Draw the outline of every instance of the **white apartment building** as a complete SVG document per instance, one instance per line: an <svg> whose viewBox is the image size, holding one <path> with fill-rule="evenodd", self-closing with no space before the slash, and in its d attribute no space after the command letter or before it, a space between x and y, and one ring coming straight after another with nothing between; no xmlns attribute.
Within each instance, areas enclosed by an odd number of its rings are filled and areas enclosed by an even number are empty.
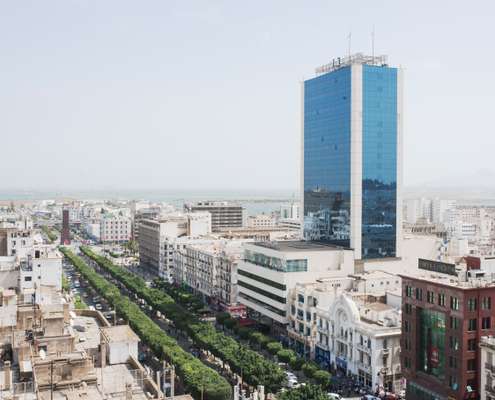
<svg viewBox="0 0 495 400"><path fill-rule="evenodd" d="M175 251L175 261L174 272L175 282L186 285L193 289L195 293L202 295L204 299L211 304L215 304L224 309L228 309L237 304L237 263L242 252L242 241L217 240L205 240L201 242L194 241Z"/></svg>
<svg viewBox="0 0 495 400"><path fill-rule="evenodd" d="M61 291L62 277L62 254L52 246L37 246L32 249L32 253L25 259L21 260L19 276L19 287L22 292L28 292L32 291L35 296L36 303L41 304L51 303L51 298L44 298L45 292L54 292L46 289L52 288L57 292Z"/></svg>
<svg viewBox="0 0 495 400"><path fill-rule="evenodd" d="M300 220L300 207L299 203L293 203L281 205L280 210L280 217L281 219L285 219Z"/></svg>
<svg viewBox="0 0 495 400"><path fill-rule="evenodd" d="M103 243L123 243L128 241L131 239L132 227L132 222L130 218L121 216L117 216L109 214L104 214L100 220L100 241Z"/></svg>
<svg viewBox="0 0 495 400"><path fill-rule="evenodd" d="M315 282L302 284L296 284L295 288L291 290L288 299L289 317L289 323L287 327L287 337L283 339L287 345L293 348L300 356L312 359L315 359L315 348L317 336L317 308L328 309L339 294L346 290L351 290L353 283L353 279L349 277L337 277L335 278L323 278L319 279Z"/></svg>
<svg viewBox="0 0 495 400"><path fill-rule="evenodd" d="M317 310L317 323L318 337L316 347L316 360L323 366L357 376L361 384L365 385L374 390L381 388L396 392L401 389L402 378L400 360L400 347L401 325L400 310L382 302L375 296L358 293L347 292L339 295L327 310Z"/></svg>
<svg viewBox="0 0 495 400"><path fill-rule="evenodd" d="M432 222L437 223L446 223L448 216L448 211L455 209L456 205L456 200L450 200L435 198L432 203Z"/></svg>
<svg viewBox="0 0 495 400"><path fill-rule="evenodd" d="M432 205L433 203L431 199L423 198L418 199L408 199L404 200L404 221L414 224L420 220L423 220L427 222L432 222Z"/></svg>
<svg viewBox="0 0 495 400"><path fill-rule="evenodd" d="M260 215L253 216L249 216L247 219L247 227L250 228L269 228L274 227L278 224L276 220L273 216L265 214L258 214Z"/></svg>
<svg viewBox="0 0 495 400"><path fill-rule="evenodd" d="M205 236L211 233L211 215L208 213L193 213L189 214L175 213L162 218L158 220L148 219L140 221L139 226L139 235L138 239L140 258L140 264L148 266L155 270L157 275L172 282L173 278L174 252L175 248L181 241L176 239L183 238L197 238Z"/></svg>
<svg viewBox="0 0 495 400"><path fill-rule="evenodd" d="M495 337L483 336L480 341L480 378L480 400L495 400Z"/></svg>
<svg viewBox="0 0 495 400"><path fill-rule="evenodd" d="M27 257L31 250L34 244L33 233L32 229L20 229L9 223L8 227L0 228L0 256L16 256L19 258Z"/></svg>
<svg viewBox="0 0 495 400"><path fill-rule="evenodd" d="M4 331L7 327L11 329L16 326L17 320L17 296L15 290L2 287L0 287L0 297L1 301L0 308L0 331Z"/></svg>
<svg viewBox="0 0 495 400"><path fill-rule="evenodd" d="M353 251L319 243L306 241L281 241L277 242L245 243L243 257L238 266L238 298L240 303L245 305L250 311L253 317L273 326L278 331L284 335L289 321L288 310L288 300L290 292L298 284L315 282L318 278L344 276L354 272L354 256Z"/></svg>
<svg viewBox="0 0 495 400"><path fill-rule="evenodd" d="M194 204L186 204L184 207L187 212L209 212L211 215L212 232L216 232L227 229L234 228L240 228L244 226L245 222L245 210L242 205L224 201L206 201L202 202L198 202Z"/></svg>
<svg viewBox="0 0 495 400"><path fill-rule="evenodd" d="M399 276L383 271L374 271L333 278L322 278L313 283L299 284L291 291L288 299L290 312L289 317L290 322L287 328L288 332L288 344L295 349L298 354L313 359L317 358L319 363L325 363L325 353L320 349L316 355L317 328L316 324L317 314L325 314L339 295L346 292L359 293L385 298L387 294L394 295L394 303L399 310L401 305L400 298L401 280ZM329 365L329 354L326 361Z"/></svg>

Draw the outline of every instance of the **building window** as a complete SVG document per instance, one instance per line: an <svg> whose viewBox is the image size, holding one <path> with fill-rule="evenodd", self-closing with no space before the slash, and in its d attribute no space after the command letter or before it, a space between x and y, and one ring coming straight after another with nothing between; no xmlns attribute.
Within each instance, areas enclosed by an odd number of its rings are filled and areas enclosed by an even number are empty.
<svg viewBox="0 0 495 400"><path fill-rule="evenodd" d="M298 302L304 304L304 295L300 294L298 294Z"/></svg>
<svg viewBox="0 0 495 400"><path fill-rule="evenodd" d="M422 289L420 288L416 288L415 295L416 299L422 301Z"/></svg>
<svg viewBox="0 0 495 400"><path fill-rule="evenodd" d="M482 320L482 329L490 329L491 327L491 318L489 317L483 317Z"/></svg>
<svg viewBox="0 0 495 400"><path fill-rule="evenodd" d="M456 376L449 376L449 385L452 390L456 390L458 389L458 385Z"/></svg>
<svg viewBox="0 0 495 400"><path fill-rule="evenodd" d="M459 310L459 299L456 297L451 296L450 299L450 308L453 310Z"/></svg>
<svg viewBox="0 0 495 400"><path fill-rule="evenodd" d="M455 369L457 369L457 358L452 356L449 356L449 367Z"/></svg>
<svg viewBox="0 0 495 400"><path fill-rule="evenodd" d="M470 319L468 323L468 331L475 331L477 328L477 319Z"/></svg>
<svg viewBox="0 0 495 400"><path fill-rule="evenodd" d="M439 306L443 306L444 308L445 304L445 294L441 293L442 294L438 294L438 304Z"/></svg>
<svg viewBox="0 0 495 400"><path fill-rule="evenodd" d="M431 304L434 304L434 292L431 291L427 291L427 302Z"/></svg>
<svg viewBox="0 0 495 400"><path fill-rule="evenodd" d="M483 297L481 304L481 308L485 310L487 310L491 309L491 297L487 296L489 297Z"/></svg>
<svg viewBox="0 0 495 400"><path fill-rule="evenodd" d="M468 300L468 311L475 311L476 309L477 302L476 298L471 298L469 299Z"/></svg>
<svg viewBox="0 0 495 400"><path fill-rule="evenodd" d="M296 309L294 305L291 305L291 314L294 315L295 315Z"/></svg>
<svg viewBox="0 0 495 400"><path fill-rule="evenodd" d="M405 306L405 313L408 314L412 314L412 305L408 303L406 303Z"/></svg>
<svg viewBox="0 0 495 400"><path fill-rule="evenodd" d="M450 328L453 329L458 329L459 327L459 319L455 317L450 317Z"/></svg>
<svg viewBox="0 0 495 400"><path fill-rule="evenodd" d="M404 320L404 330L405 332L409 332L410 331L409 328L409 322L408 320Z"/></svg>
<svg viewBox="0 0 495 400"><path fill-rule="evenodd" d="M449 347L454 350L458 350L459 348L459 341L457 337L451 336L449 338Z"/></svg>
<svg viewBox="0 0 495 400"><path fill-rule="evenodd" d="M476 339L468 339L467 345L468 347L468 351L476 351Z"/></svg>
<svg viewBox="0 0 495 400"><path fill-rule="evenodd" d="M476 359L468 359L467 366L467 370L470 371L475 371L476 369Z"/></svg>
<svg viewBox="0 0 495 400"><path fill-rule="evenodd" d="M406 284L406 296L408 297L412 297L413 288L411 286L407 286Z"/></svg>

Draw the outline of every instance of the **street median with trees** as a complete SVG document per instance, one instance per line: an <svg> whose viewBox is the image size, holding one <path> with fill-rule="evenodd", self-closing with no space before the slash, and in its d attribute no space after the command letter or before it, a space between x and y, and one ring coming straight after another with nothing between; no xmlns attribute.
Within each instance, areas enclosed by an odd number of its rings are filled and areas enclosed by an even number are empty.
<svg viewBox="0 0 495 400"><path fill-rule="evenodd" d="M185 389L197 399L210 400L230 400L232 390L230 384L214 370L204 365L201 361L182 349L175 339L171 338L134 303L127 298L122 296L118 287L110 283L93 269L86 264L84 260L65 247L60 247L61 251L65 256L91 285L96 290L113 306L119 315L126 319L143 341L147 343L156 355L166 360L175 366L177 373L184 385Z"/></svg>
<svg viewBox="0 0 495 400"><path fill-rule="evenodd" d="M148 287L143 279L115 265L108 259L94 253L88 246L81 246L81 251L105 270L115 279L119 281L129 290L147 302L153 309L162 313L181 330L187 333L197 347L210 352L225 363L246 382L251 386L264 385L266 392L276 393L281 387L286 377L284 371L274 362L267 359L257 352L238 342L233 338L217 330L212 324L202 321L194 315L193 311L176 303L173 298L161 290ZM193 300L189 299L190 308L194 308L199 305Z"/></svg>

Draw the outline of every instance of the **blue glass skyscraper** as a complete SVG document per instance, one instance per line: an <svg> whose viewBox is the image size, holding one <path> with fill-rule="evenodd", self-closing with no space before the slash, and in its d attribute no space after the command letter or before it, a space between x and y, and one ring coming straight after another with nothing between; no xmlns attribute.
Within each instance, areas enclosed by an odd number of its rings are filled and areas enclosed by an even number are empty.
<svg viewBox="0 0 495 400"><path fill-rule="evenodd" d="M322 241L353 248L357 259L398 257L400 252L401 210L400 190L401 186L402 86L402 73L400 69L389 67L384 56L372 57L357 54L343 59L335 59L331 63L317 69L317 76L303 82L303 160L302 177L304 218L303 225L305 239Z"/></svg>

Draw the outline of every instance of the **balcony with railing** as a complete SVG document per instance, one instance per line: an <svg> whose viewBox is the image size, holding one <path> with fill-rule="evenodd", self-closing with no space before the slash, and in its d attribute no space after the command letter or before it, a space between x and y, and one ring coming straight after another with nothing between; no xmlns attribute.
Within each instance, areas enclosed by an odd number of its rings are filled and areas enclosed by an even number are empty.
<svg viewBox="0 0 495 400"><path fill-rule="evenodd" d="M486 364L485 362L485 369L495 374L495 365L492 364L487 362Z"/></svg>
<svg viewBox="0 0 495 400"><path fill-rule="evenodd" d="M487 384L486 383L485 388L486 393L492 395L490 396L495 396L495 386L494 388L491 384Z"/></svg>

